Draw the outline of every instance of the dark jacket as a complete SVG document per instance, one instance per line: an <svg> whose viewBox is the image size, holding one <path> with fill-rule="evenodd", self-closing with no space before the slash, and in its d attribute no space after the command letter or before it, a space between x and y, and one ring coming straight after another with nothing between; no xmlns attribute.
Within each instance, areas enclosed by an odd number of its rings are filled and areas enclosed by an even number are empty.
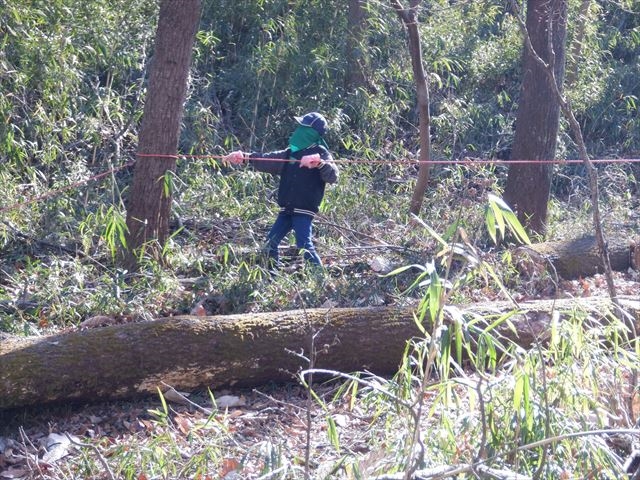
<svg viewBox="0 0 640 480"><path fill-rule="evenodd" d="M326 148L320 145L315 145L292 154L289 149L282 150L265 153L254 152L249 155L249 162L256 170L280 176L280 181L278 195L278 204L285 209L300 209L317 213L325 191L325 184L337 182L339 173L330 153ZM319 154L324 164L318 168L311 168L301 167L299 161L303 156L315 154Z"/></svg>

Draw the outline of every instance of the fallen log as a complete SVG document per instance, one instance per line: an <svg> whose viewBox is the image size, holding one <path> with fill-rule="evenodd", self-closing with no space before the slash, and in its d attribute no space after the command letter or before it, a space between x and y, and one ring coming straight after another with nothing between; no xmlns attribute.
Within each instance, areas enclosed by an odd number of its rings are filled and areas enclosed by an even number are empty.
<svg viewBox="0 0 640 480"><path fill-rule="evenodd" d="M534 271L546 270L552 273L556 272L563 279L573 279L592 276L598 273L603 273L604 269L597 243L594 236L586 236L581 238L563 241L555 241L543 242L520 247L516 251L519 267L522 272L530 273ZM612 271L625 271L629 268L639 268L635 261L637 247L635 243L628 238L617 237L608 239L608 247Z"/></svg>
<svg viewBox="0 0 640 480"><path fill-rule="evenodd" d="M83 330L37 338L4 337L0 343L0 409L62 401L101 401L155 393L164 382L179 390L216 389L225 386L248 386L292 380L299 370L310 366L306 359L315 351L314 367L349 372L365 370L379 374L395 374L408 339L420 336L411 308L382 307L358 309L317 309L210 317L182 316ZM601 298L584 298L575 300L541 301L522 304L510 319L513 328L505 324L493 329L492 333L526 348L546 337L554 308L559 322L580 309L590 312L597 319L604 318L612 309L610 300ZM459 309L469 315L483 315L490 324L497 317L514 310L513 304L497 303ZM625 297L619 301L640 330L640 301Z"/></svg>

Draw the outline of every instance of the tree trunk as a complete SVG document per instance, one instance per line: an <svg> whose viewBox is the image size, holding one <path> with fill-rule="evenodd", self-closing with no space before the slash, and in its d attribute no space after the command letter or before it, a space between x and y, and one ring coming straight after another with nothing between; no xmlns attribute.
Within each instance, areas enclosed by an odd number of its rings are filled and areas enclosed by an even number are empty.
<svg viewBox="0 0 640 480"><path fill-rule="evenodd" d="M566 76L566 84L568 90L577 82L579 66L582 62L581 58L586 32L586 27L589 21L589 9L592 0L582 0L577 19L575 21L575 31L574 38L572 42L571 53L568 64L568 70Z"/></svg>
<svg viewBox="0 0 640 480"><path fill-rule="evenodd" d="M430 137L430 129L429 92L427 78L423 67L420 36L417 10L422 0L411 0L410 7L405 9L398 0L392 0L392 5L406 28L408 35L408 42L417 94L417 103L419 119L419 128L420 150L419 159L420 163L416 185L413 192L410 204L410 212L418 216L429 181L430 169L429 163L431 146Z"/></svg>
<svg viewBox="0 0 640 480"><path fill-rule="evenodd" d="M148 253L160 259L162 248L168 237L168 225L171 209L171 175L175 170L178 141L194 38L200 16L200 0L163 0L161 4L147 96L139 138L138 154L131 191L128 197L127 216L127 237L123 261L125 268L135 271L141 253Z"/></svg>
<svg viewBox="0 0 640 480"><path fill-rule="evenodd" d="M601 253L595 236L589 236L566 241L544 242L521 247L516 250L516 255L521 271L529 272L534 268L537 272L541 269L554 270L562 279L572 279L591 276L605 271ZM617 238L608 243L611 267L614 271L625 271L631 267L637 268L632 260L636 250L635 244L627 239Z"/></svg>
<svg viewBox="0 0 640 480"><path fill-rule="evenodd" d="M349 0L347 21L348 25L345 56L348 67L345 82L346 90L352 92L367 85L366 74L366 68L367 64L365 44L366 20L366 10L367 0Z"/></svg>
<svg viewBox="0 0 640 480"><path fill-rule="evenodd" d="M511 156L511 160L551 160L555 158L560 112L560 106L553 89L547 79L545 68L538 63L530 49L524 48L522 58L523 76L518 108L515 134ZM532 164L514 164L510 166L504 193L504 199L518 215L519 220L533 232L543 235L546 229L548 204L551 181L552 164L539 162ZM566 32L567 0L527 0L526 27L533 47L538 56L553 67L558 88L561 92L564 76Z"/></svg>
<svg viewBox="0 0 640 480"><path fill-rule="evenodd" d="M314 367L348 372L365 370L379 374L393 374L397 370L408 339L421 336L413 318L414 310L407 306L357 309L325 309L211 317L184 316L98 328L46 337L5 339L0 345L0 409L60 401L100 401L155 393L163 381L179 390L259 385L269 382L291 381L300 369L310 367L301 357L309 357L312 338L316 349ZM589 310L599 319L608 310L609 300L595 299L572 300L545 301L522 304L510 320L515 330L506 325L494 327L492 334L517 342L523 349L547 337L552 309L570 314L577 308ZM468 312L494 318L496 314L515 311L514 305L493 303L466 308ZM624 298L624 305L640 329L640 302Z"/></svg>
<svg viewBox="0 0 640 480"><path fill-rule="evenodd" d="M526 50L530 53L531 57L547 76L548 84L569 124L574 135L578 150L585 166L588 174L592 206L592 212L595 234L602 260L609 294L615 304L617 295L611 267L608 248L601 220L599 201L599 189L596 169L589 157L584 140L581 128L568 101L563 96L561 87L562 83L556 75L556 61L555 53L552 47L552 38L548 39L548 49L551 53L549 62L545 62L537 53L525 24L517 14L516 16L525 37ZM515 0L510 1L517 13L517 5Z"/></svg>

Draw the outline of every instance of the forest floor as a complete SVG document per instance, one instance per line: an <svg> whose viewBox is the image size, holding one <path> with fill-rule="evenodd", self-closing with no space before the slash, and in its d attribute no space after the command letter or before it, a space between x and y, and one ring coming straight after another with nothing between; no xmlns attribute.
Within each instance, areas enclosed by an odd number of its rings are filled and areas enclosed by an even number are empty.
<svg viewBox="0 0 640 480"><path fill-rule="evenodd" d="M289 384L206 392L186 392L184 396L158 395L139 399L56 405L0 411L0 479L208 480L334 478L354 479L369 478L375 473L401 471L415 446L409 425L414 416L393 399L376 397L370 388L336 380L313 385L313 396L303 385ZM211 226L211 207L177 237L173 260L196 258L185 271L142 275L138 286L122 281L117 271L99 266L95 258L66 256L50 251L42 253L38 240L24 234L6 245L7 263L0 272L8 300L0 305L0 332L38 335L80 328L82 323L108 306L114 313L128 307L133 318L140 311L149 318L188 313L209 315L313 307L352 307L417 304L425 291L414 288L420 267L439 257L438 243L426 231L404 221L393 201L401 202L392 192L374 196L367 178L363 187L371 206L352 199L342 207L350 213L318 219L319 245L329 273L318 279L294 262L276 278L269 278L244 251L255 251L269 224L262 207L251 220L243 220L244 210L222 216ZM606 344L576 352L570 348L554 353L557 370L551 365L535 372L551 382L567 382L550 388L558 406L546 406L546 415L539 415L547 396L547 387L531 382L531 431L514 424L514 383L530 374L522 357L494 373L493 384L473 371L456 372L464 381L445 385L440 391L415 389L416 379L409 379L410 388L436 408L423 416L421 427L430 446L430 464L461 464L475 461L487 446L478 444L480 429L504 449L549 435L546 419L551 417L558 432L602 427L601 417L616 427L633 426L638 409L635 403L629 416L620 415L620 403L637 397L627 380L634 367L611 357ZM519 275L512 261L503 260L508 250L488 247L487 235L478 234L475 260L488 265L516 301L555 298L608 297L604 276L555 281L549 274ZM459 191L440 181L428 208L440 234L457 220L451 205L472 199L472 207L461 206L458 211L474 215L465 225L483 225L484 195L496 181L492 175L461 177ZM585 192L581 197L572 194L573 204L563 203L554 208L554 239L562 239L592 231ZM601 442L557 450L547 478L617 478L612 476L571 477L571 467L583 473L592 464L578 468L581 457L603 466ZM463 265L457 272L465 281L450 300L452 304L505 300L492 275L468 275ZM627 239L637 234L640 222L636 189L631 200L611 201L608 231ZM633 270L613 273L618 295L639 295L640 272ZM478 411L489 406L503 414L489 433ZM536 455L516 461L507 451L502 462L514 468L539 461ZM419 267L391 277L380 274L390 266L395 269L414 264ZM250 209L260 203L247 197L238 207ZM470 400L483 386L487 398ZM108 266L103 244L99 261ZM359 191L353 179L346 191ZM347 194L333 197L336 207ZM627 192L626 176L618 190ZM18 316L19 301L27 307ZM593 379L582 374L593 370ZM377 386L388 379L374 379ZM211 197L236 198L233 194Z"/></svg>
<svg viewBox="0 0 640 480"><path fill-rule="evenodd" d="M360 475L384 467L386 444L376 448L375 410L361 404L340 390L340 381L313 386L319 401L314 400L303 386L294 384L262 386L258 388L186 393L186 397L167 395L119 401L44 406L0 412L0 479L7 479L134 478L138 480L157 478L239 479L258 478L304 478L306 464L310 478L352 478L343 472L340 459L349 456L356 458ZM559 297L607 296L606 283L601 274L588 278L560 282L557 293ZM620 295L637 295L640 290L640 273L631 270L614 273L616 286ZM156 456L155 462L161 466L163 453L178 449L184 464L165 465L153 471L145 470L146 459L136 457L130 461L122 461L123 452L131 451L134 456ZM197 451L200 456L210 448L200 470L189 465L189 460ZM210 394L215 396L218 405L213 406ZM186 475L195 469L201 473Z"/></svg>

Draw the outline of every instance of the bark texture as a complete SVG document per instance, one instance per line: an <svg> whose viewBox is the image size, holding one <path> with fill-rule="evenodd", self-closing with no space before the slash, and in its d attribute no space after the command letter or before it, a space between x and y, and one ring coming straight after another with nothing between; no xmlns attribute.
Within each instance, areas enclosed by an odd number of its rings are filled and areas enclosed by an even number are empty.
<svg viewBox="0 0 640 480"><path fill-rule="evenodd" d="M543 268L553 270L563 279L572 279L591 276L605 271L601 252L595 235L580 238L566 241L543 242L519 248L517 254L522 268L526 270L533 268ZM628 239L619 237L608 242L609 256L612 269L616 271L625 271L631 267L635 267L635 262L632 262L635 250L635 244Z"/></svg>
<svg viewBox="0 0 640 480"><path fill-rule="evenodd" d="M180 390L258 385L270 382L291 381L299 370L310 366L300 356L310 357L312 337L316 353L315 367L349 372L366 370L379 374L391 374L396 372L408 339L419 336L411 308L384 307L359 309L320 309L214 317L183 316L93 329L37 338L5 338L0 344L0 409L72 400L101 401L155 393L164 382ZM543 301L520 305L520 312L510 317L514 330L506 325L492 329L493 334L516 342L524 348L545 339L551 322L553 303ZM598 319L608 314L610 303L608 299L557 300L554 310L570 314L577 309L589 310ZM495 315L514 311L513 304L493 304L463 309L469 313L484 315L493 322ZM623 304L640 330L640 301L623 298Z"/></svg>
<svg viewBox="0 0 640 480"><path fill-rule="evenodd" d="M171 174L175 171L178 142L184 102L186 97L189 69L191 63L193 43L200 15L201 0L162 0L160 9L153 56L151 64L148 91L139 137L138 154L131 191L129 195L127 209L127 241L122 263L129 270L136 270L141 248L146 247L152 256L160 257L163 246L168 238L171 207ZM147 156L155 153L159 156Z"/></svg>
<svg viewBox="0 0 640 480"><path fill-rule="evenodd" d="M548 80L545 68L539 64L530 50L525 48L522 55L523 76L517 114L516 126L511 156L511 160L551 160L555 158L560 114L560 105L554 93L555 89ZM514 164L510 166L504 193L504 199L518 215L519 220L534 232L540 234L545 234L552 169L552 165L544 162L526 164ZM562 85L564 77L567 10L567 0L527 0L526 29L536 54L553 70L558 89L562 90Z"/></svg>
<svg viewBox="0 0 640 480"><path fill-rule="evenodd" d="M346 90L352 92L360 88L367 86L367 59L365 39L366 35L367 0L349 0L347 17L348 27L348 31L346 34L346 47L345 56L349 67L346 73L345 84Z"/></svg>

